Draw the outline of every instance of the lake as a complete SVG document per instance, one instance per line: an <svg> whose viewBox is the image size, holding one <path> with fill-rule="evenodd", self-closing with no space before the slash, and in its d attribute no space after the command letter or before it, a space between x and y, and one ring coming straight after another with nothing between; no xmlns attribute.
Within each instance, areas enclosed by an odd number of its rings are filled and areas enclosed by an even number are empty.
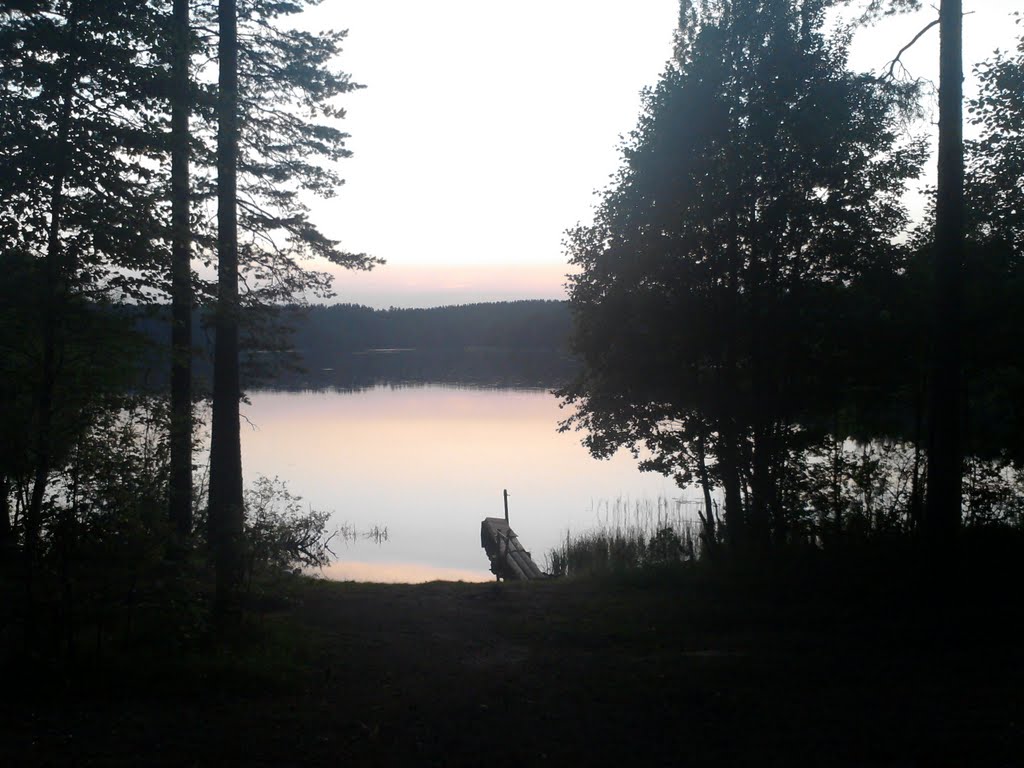
<svg viewBox="0 0 1024 768"><path fill-rule="evenodd" d="M502 490L509 489L510 524L543 569L547 552L565 537L565 531L589 528L616 509L685 495L670 481L658 475L638 472L635 460L625 451L604 462L593 459L580 443L581 434L557 432L557 423L564 416L557 399L545 389L465 387L439 384L377 385L358 390L283 391L263 390L249 392L249 404L243 404L242 449L246 484L260 474L280 478L313 509L332 511L332 527L348 524L363 532L374 526L387 527L388 539L380 544L364 540L333 545L340 559L324 572L329 578L369 581L492 580L480 541L480 521L487 516L503 517Z"/></svg>

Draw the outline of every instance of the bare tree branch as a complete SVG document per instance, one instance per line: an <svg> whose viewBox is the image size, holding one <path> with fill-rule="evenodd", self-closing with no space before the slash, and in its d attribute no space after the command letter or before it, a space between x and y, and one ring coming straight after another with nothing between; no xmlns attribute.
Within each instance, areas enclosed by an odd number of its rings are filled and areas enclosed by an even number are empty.
<svg viewBox="0 0 1024 768"><path fill-rule="evenodd" d="M920 30L908 44L906 44L888 64L888 70L886 74L882 79L885 80L890 80L894 79L895 69L897 65L902 65L901 59L902 55L915 45L927 31L939 24L940 20L936 18Z"/></svg>

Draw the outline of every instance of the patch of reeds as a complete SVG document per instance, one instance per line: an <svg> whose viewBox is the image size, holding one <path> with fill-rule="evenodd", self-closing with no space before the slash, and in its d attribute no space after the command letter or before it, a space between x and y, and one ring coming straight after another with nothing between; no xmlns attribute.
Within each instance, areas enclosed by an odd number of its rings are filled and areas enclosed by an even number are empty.
<svg viewBox="0 0 1024 768"><path fill-rule="evenodd" d="M551 575L570 576L622 571L650 566L666 565L698 559L702 555L701 525L693 501L663 498L635 500L620 497L612 501L600 501L594 509L597 522L594 528L580 532L567 531L563 542L546 554L546 569Z"/></svg>
<svg viewBox="0 0 1024 768"><path fill-rule="evenodd" d="M355 543L360 540L370 541L378 545L378 546L389 540L389 531L387 526L374 525L362 531L352 523L344 522L333 530L332 538L338 538L347 545Z"/></svg>

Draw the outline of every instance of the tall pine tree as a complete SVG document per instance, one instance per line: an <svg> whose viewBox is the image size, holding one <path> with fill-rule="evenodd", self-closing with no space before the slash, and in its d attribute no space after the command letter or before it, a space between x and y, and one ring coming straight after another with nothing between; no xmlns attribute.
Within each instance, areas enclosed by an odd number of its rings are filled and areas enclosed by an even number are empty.
<svg viewBox="0 0 1024 768"><path fill-rule="evenodd" d="M217 153L217 292L215 312L215 338L209 497L209 539L213 550L216 569L216 612L222 621L234 608L242 576L242 539L244 510L239 411L240 387L238 335L239 312L238 289L237 173L239 140L238 111L238 52L237 9L235 0L220 0L218 7L218 52L219 70L217 112L218 120Z"/></svg>
<svg viewBox="0 0 1024 768"><path fill-rule="evenodd" d="M153 213L158 193L152 158L157 156L158 75L151 53L158 49L158 23L152 6L144 0L53 0L8 9L0 35L0 67L4 83L0 91L0 236L7 259L25 255L38 259L44 280L41 350L32 377L36 394L31 458L35 477L25 515L24 541L28 564L34 563L41 529L44 496L63 436L57 425L70 422L60 414L73 400L61 395L60 386L75 386L66 380L63 350L72 304L83 299L146 299L146 286L161 282L150 248L157 235Z"/></svg>
<svg viewBox="0 0 1024 768"><path fill-rule="evenodd" d="M217 228L215 249L218 268L209 512L209 534L218 570L218 604L223 614L231 610L241 575L242 491L239 427L241 320L252 316L242 310L329 292L329 276L309 268L309 259L320 259L349 268L369 269L379 261L365 255L346 252L309 220L306 195L332 196L342 181L333 163L348 156L345 134L335 123L345 115L334 99L358 87L333 66L345 36L343 32L310 33L285 26L288 17L303 10L304 3L281 3L270 0L220 0L217 6L217 54L220 70L214 111L200 109L200 115L217 120L216 161ZM197 232L197 243L210 249L214 241ZM206 190L200 177L196 196L202 201ZM210 152L201 155L199 164L209 167ZM210 6L202 6L198 15L209 18ZM241 276L248 291L238 291Z"/></svg>
<svg viewBox="0 0 1024 768"><path fill-rule="evenodd" d="M926 532L931 538L948 543L956 534L961 524L963 443L961 429L964 407L962 345L963 272L966 235L964 184L962 28L962 0L942 0L940 8L940 69L934 271L935 293L933 301L932 350L929 386L928 482L924 523Z"/></svg>
<svg viewBox="0 0 1024 768"><path fill-rule="evenodd" d="M192 397L192 319L193 300L191 256L190 187L189 183L191 90L190 65L191 35L189 5L191 0L174 0L170 27L171 49L171 86L169 90L171 117L170 142L171 166L171 355L169 440L170 444L169 513L178 538L184 542L190 537L192 530L192 448L193 426Z"/></svg>

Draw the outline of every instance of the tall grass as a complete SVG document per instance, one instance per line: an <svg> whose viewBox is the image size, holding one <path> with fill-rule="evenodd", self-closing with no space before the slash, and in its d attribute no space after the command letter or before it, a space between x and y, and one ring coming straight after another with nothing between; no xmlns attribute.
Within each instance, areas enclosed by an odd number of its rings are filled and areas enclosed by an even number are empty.
<svg viewBox="0 0 1024 768"><path fill-rule="evenodd" d="M594 509L597 522L594 528L580 532L567 531L563 542L546 554L546 569L553 575L579 575L618 571L695 560L702 555L701 527L697 513L698 502L660 497L654 499L632 500L620 497L612 501L600 501Z"/></svg>

